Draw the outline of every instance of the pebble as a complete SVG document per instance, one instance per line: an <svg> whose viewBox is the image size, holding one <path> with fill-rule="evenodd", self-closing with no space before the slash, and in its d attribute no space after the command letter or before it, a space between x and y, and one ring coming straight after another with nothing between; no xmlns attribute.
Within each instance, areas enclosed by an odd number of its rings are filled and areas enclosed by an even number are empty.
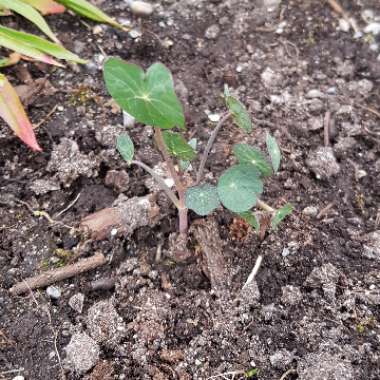
<svg viewBox="0 0 380 380"><path fill-rule="evenodd" d="M335 157L333 149L330 147L318 147L315 151L311 152L306 160L306 164L315 175L317 179L328 179L333 176L337 175L340 171L340 166L337 161Z"/></svg>
<svg viewBox="0 0 380 380"><path fill-rule="evenodd" d="M283 81L283 77L280 73L274 72L271 68L267 67L262 73L261 75L261 79L265 87L268 88L279 86Z"/></svg>
<svg viewBox="0 0 380 380"><path fill-rule="evenodd" d="M90 370L97 362L99 358L100 350L99 346L97 344L91 337L84 333L75 333L72 337L69 343L65 348L67 361L73 366L74 370L80 374L82 374Z"/></svg>
<svg viewBox="0 0 380 380"><path fill-rule="evenodd" d="M306 95L305 94L306 98L310 99L319 98L323 98L324 96L322 92L320 90L316 89L311 89L313 90L308 91Z"/></svg>
<svg viewBox="0 0 380 380"><path fill-rule="evenodd" d="M210 121L215 122L219 122L219 121L221 117L219 114L209 114L208 117Z"/></svg>
<svg viewBox="0 0 380 380"><path fill-rule="evenodd" d="M57 300L58 299L61 297L61 291L58 287L54 286L49 286L48 288L47 286L46 293L48 297L49 295L49 298Z"/></svg>
<svg viewBox="0 0 380 380"><path fill-rule="evenodd" d="M131 115L125 111L123 111L123 123L124 127L128 128L132 128L135 124L135 118Z"/></svg>
<svg viewBox="0 0 380 380"><path fill-rule="evenodd" d="M349 32L350 28L350 24L344 19L339 19L338 31L339 30L340 30L344 32Z"/></svg>
<svg viewBox="0 0 380 380"><path fill-rule="evenodd" d="M303 209L302 213L305 215L313 217L317 216L318 212L318 208L315 206L308 206Z"/></svg>
<svg viewBox="0 0 380 380"><path fill-rule="evenodd" d="M84 298L85 298L84 294L80 293L78 293L74 295L69 299L68 303L71 308L80 314L81 313L82 313L84 302Z"/></svg>
<svg viewBox="0 0 380 380"><path fill-rule="evenodd" d="M144 1L129 1L129 6L132 13L139 16L148 16L152 14L153 12L153 7L151 4Z"/></svg>
<svg viewBox="0 0 380 380"><path fill-rule="evenodd" d="M15 376L12 380L25 380L24 376L18 375L19 376Z"/></svg>
<svg viewBox="0 0 380 380"><path fill-rule="evenodd" d="M206 29L205 34L205 38L213 40L217 38L220 32L220 28L217 24L213 24Z"/></svg>
<svg viewBox="0 0 380 380"><path fill-rule="evenodd" d="M289 285L288 285L282 288L282 295L281 300L284 304L289 305L295 305L299 303L302 299L302 294L300 288L295 286Z"/></svg>
<svg viewBox="0 0 380 380"><path fill-rule="evenodd" d="M373 22L369 24L364 28L364 32L367 33L373 33L371 34L376 35L380 34L380 22Z"/></svg>
<svg viewBox="0 0 380 380"><path fill-rule="evenodd" d="M322 129L324 125L323 117L321 116L315 116L317 117L313 117L308 120L308 129L312 131L314 131Z"/></svg>

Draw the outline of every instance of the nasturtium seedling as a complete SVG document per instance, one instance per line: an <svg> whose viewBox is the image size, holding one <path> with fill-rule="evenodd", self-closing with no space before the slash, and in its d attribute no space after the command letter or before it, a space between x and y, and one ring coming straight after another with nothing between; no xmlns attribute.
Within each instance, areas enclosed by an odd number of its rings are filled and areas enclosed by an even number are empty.
<svg viewBox="0 0 380 380"><path fill-rule="evenodd" d="M275 138L273 137L268 133L267 132L266 139L266 143L268 152L270 156L273 168L275 173L278 172L280 166L281 160L281 152Z"/></svg>
<svg viewBox="0 0 380 380"><path fill-rule="evenodd" d="M185 125L184 115L182 106L175 93L172 76L169 70L162 63L156 63L149 67L146 73L138 66L134 64L128 63L116 58L109 58L104 65L104 75L107 89L111 95L121 108L134 117L138 122L163 129L170 129L177 127L184 129Z"/></svg>
<svg viewBox="0 0 380 380"><path fill-rule="evenodd" d="M256 203L258 195L262 193L263 189L263 185L259 176L260 174L254 166L250 164L239 164L234 166L233 166L225 171L220 178L217 187L219 196L222 203L226 208L234 212L239 213L247 211L253 207Z"/></svg>
<svg viewBox="0 0 380 380"><path fill-rule="evenodd" d="M272 170L271 166L268 162L263 154L257 149L250 146L246 144L236 144L233 148L233 152L235 156L236 156L240 163L249 163L256 167L260 171L263 176L269 176L272 174Z"/></svg>
<svg viewBox="0 0 380 380"><path fill-rule="evenodd" d="M199 215L204 216L209 214L213 211L220 206L220 202L217 189L216 187L207 183L202 185L189 188L186 192L186 206L190 209L194 211Z"/></svg>
<svg viewBox="0 0 380 380"><path fill-rule="evenodd" d="M195 159L197 155L197 139L193 138L189 141L174 128L185 130L185 120L182 106L175 93L173 80L170 72L162 63L155 63L145 71L137 65L115 58L109 58L104 66L104 77L108 91L123 110L132 116L140 123L149 125L154 128L155 145L164 158L170 176L174 183L174 189L148 165L134 158L134 144L127 134L120 135L117 140L117 149L128 163L141 167L153 177L178 210L180 233L186 233L188 228L187 211L191 210L202 216L212 213L222 205L248 222L257 232L261 228L253 210L256 205L272 215L272 229L292 211L291 205L287 205L277 211L259 199L263 191L262 177L268 176L279 169L281 153L275 138L267 134L267 147L272 166L261 151L247 144L236 144L232 149L239 163L225 170L219 177L211 175L212 181L204 181L204 172L208 156L219 131L229 120L248 133L253 129L249 113L241 102L225 87L225 99L227 111L212 131L203 151L196 175L192 178Z"/></svg>

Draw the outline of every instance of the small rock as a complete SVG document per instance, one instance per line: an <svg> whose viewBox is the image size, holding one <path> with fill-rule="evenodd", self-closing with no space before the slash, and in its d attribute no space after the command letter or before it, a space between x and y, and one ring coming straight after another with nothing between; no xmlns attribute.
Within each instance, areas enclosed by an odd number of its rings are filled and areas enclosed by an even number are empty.
<svg viewBox="0 0 380 380"><path fill-rule="evenodd" d="M329 353L313 353L307 355L298 361L297 372L299 376L299 380L314 380L318 379L329 380L358 380L349 361L341 359L338 355L333 355Z"/></svg>
<svg viewBox="0 0 380 380"><path fill-rule="evenodd" d="M373 89L374 85L370 80L366 79L363 79L358 82L358 89L357 89L360 94L364 96L368 95Z"/></svg>
<svg viewBox="0 0 380 380"><path fill-rule="evenodd" d="M117 125L106 125L96 130L95 137L98 142L103 146L108 148L112 148L116 146L116 143L117 137L126 130L122 127Z"/></svg>
<svg viewBox="0 0 380 380"><path fill-rule="evenodd" d="M343 154L347 153L356 145L356 141L355 138L351 137L339 137L337 142L334 146L334 150L338 156L338 157L343 155Z"/></svg>
<svg viewBox="0 0 380 380"><path fill-rule="evenodd" d="M308 206L303 209L302 213L305 215L313 217L317 216L318 212L318 208L315 206Z"/></svg>
<svg viewBox="0 0 380 380"><path fill-rule="evenodd" d="M320 147L313 152L311 152L306 160L306 164L315 175L317 179L328 179L333 176L337 175L340 171L340 166L336 160L332 147Z"/></svg>
<svg viewBox="0 0 380 380"><path fill-rule="evenodd" d="M83 374L90 370L97 363L99 356L100 351L99 347L95 341L85 333L75 333L72 337L69 343L65 348L66 354L66 360L69 364L73 366L75 371L80 374Z"/></svg>
<svg viewBox="0 0 380 380"><path fill-rule="evenodd" d="M130 30L128 34L129 34L131 38L136 39L140 38L143 34L141 30L138 28L134 28Z"/></svg>
<svg viewBox="0 0 380 380"><path fill-rule="evenodd" d="M205 38L212 40L216 39L218 36L220 32L220 28L217 24L213 24L206 29L205 34Z"/></svg>
<svg viewBox="0 0 380 380"><path fill-rule="evenodd" d="M322 129L324 125L324 121L322 116L315 116L317 117L313 117L308 120L308 129L312 131L314 131Z"/></svg>
<svg viewBox="0 0 380 380"><path fill-rule="evenodd" d="M127 172L123 170L117 171L119 170L109 170L106 175L105 180L106 187L107 186L114 188L113 189L119 193L126 192L129 188L129 176Z"/></svg>
<svg viewBox="0 0 380 380"><path fill-rule="evenodd" d="M95 304L88 310L87 321L87 326L92 338L99 343L111 345L117 344L122 339L122 333L125 329L124 323L111 302L107 300L105 301L101 301Z"/></svg>
<svg viewBox="0 0 380 380"><path fill-rule="evenodd" d="M153 6L151 4L144 1L129 1L129 6L132 13L138 16L148 16L152 14L154 9L153 10Z"/></svg>
<svg viewBox="0 0 380 380"><path fill-rule="evenodd" d="M350 28L350 24L344 19L339 19L339 22L338 29L344 32L349 32Z"/></svg>
<svg viewBox="0 0 380 380"><path fill-rule="evenodd" d="M380 22L372 22L366 26L363 31L365 32L363 33L373 33L371 34L376 35L380 34Z"/></svg>
<svg viewBox="0 0 380 380"><path fill-rule="evenodd" d="M86 47L86 43L83 42L78 40L75 40L73 43L73 49L76 54L82 54Z"/></svg>
<svg viewBox="0 0 380 380"><path fill-rule="evenodd" d="M324 96L324 95L320 90L316 89L309 90L308 93L304 96L309 99L319 98L323 98Z"/></svg>
<svg viewBox="0 0 380 380"><path fill-rule="evenodd" d="M50 286L46 288L46 293L48 297L54 300L55 300L59 299L61 296L61 291L58 287L54 286Z"/></svg>
<svg viewBox="0 0 380 380"><path fill-rule="evenodd" d="M242 301L247 304L250 305L257 303L260 299L261 296L259 288L256 281L253 281L250 283L242 289L241 294Z"/></svg>
<svg viewBox="0 0 380 380"><path fill-rule="evenodd" d="M380 230L378 230L365 235L364 238L365 243L363 246L363 256L369 259L380 261Z"/></svg>
<svg viewBox="0 0 380 380"><path fill-rule="evenodd" d="M48 193L52 191L55 191L60 189L59 183L53 180L39 179L36 180L31 183L30 188L36 195L43 195Z"/></svg>
<svg viewBox="0 0 380 380"><path fill-rule="evenodd" d="M267 67L262 73L261 75L261 79L263 83L263 84L266 88L270 88L278 86L283 82L283 76L279 73L274 72L271 68Z"/></svg>
<svg viewBox="0 0 380 380"><path fill-rule="evenodd" d="M82 313L84 302L84 294L80 293L78 293L74 295L69 299L68 303L71 308L80 314L81 313Z"/></svg>
<svg viewBox="0 0 380 380"><path fill-rule="evenodd" d="M270 362L274 368L278 369L279 370L283 370L287 368L292 361L295 355L285 349L276 352L272 355L270 357Z"/></svg>
<svg viewBox="0 0 380 380"><path fill-rule="evenodd" d="M307 102L308 107L311 112L319 112L323 110L324 108L324 104L321 99L315 98L314 98Z"/></svg>
<svg viewBox="0 0 380 380"><path fill-rule="evenodd" d="M25 380L24 376L18 375L19 376L15 376L12 380Z"/></svg>
<svg viewBox="0 0 380 380"><path fill-rule="evenodd" d="M125 111L123 111L123 123L124 127L128 128L132 128L135 124L135 118Z"/></svg>
<svg viewBox="0 0 380 380"><path fill-rule="evenodd" d="M217 114L210 113L208 116L209 120L213 122L219 122L219 121L221 117L221 115Z"/></svg>
<svg viewBox="0 0 380 380"><path fill-rule="evenodd" d="M295 286L289 285L282 288L282 295L281 300L284 304L291 305L295 305L299 303L302 299L302 294L300 288Z"/></svg>

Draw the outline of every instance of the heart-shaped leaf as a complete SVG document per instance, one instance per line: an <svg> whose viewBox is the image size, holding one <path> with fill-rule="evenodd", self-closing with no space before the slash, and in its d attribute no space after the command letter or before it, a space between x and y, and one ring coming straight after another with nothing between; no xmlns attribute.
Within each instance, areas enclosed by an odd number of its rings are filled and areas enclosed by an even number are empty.
<svg viewBox="0 0 380 380"><path fill-rule="evenodd" d="M199 215L204 216L210 214L214 210L220 206L220 203L216 187L209 184L205 184L187 189L185 196L185 201L186 207L194 211Z"/></svg>
<svg viewBox="0 0 380 380"><path fill-rule="evenodd" d="M131 163L133 159L134 153L134 146L133 142L129 136L129 135L125 133L120 135L117 138L117 149L127 163Z"/></svg>
<svg viewBox="0 0 380 380"><path fill-rule="evenodd" d="M184 124L185 122L182 106L175 93L171 73L163 64L157 63L150 66L146 73L138 66L116 58L109 58L104 66L104 76L107 88L109 92L122 109L130 114L138 121L145 124L164 129L170 129L176 127L185 128Z"/></svg>
<svg viewBox="0 0 380 380"><path fill-rule="evenodd" d="M272 219L271 224L271 225L273 229L277 229L279 223L285 219L285 217L291 214L294 208L291 204L288 203L276 211L276 212Z"/></svg>
<svg viewBox="0 0 380 380"><path fill-rule="evenodd" d="M196 154L195 150L191 147L189 143L178 133L173 132L169 131L165 131L163 134L163 138L166 146L169 152L174 156L180 159L190 161L195 158Z"/></svg>
<svg viewBox="0 0 380 380"><path fill-rule="evenodd" d="M272 170L271 166L267 161L264 156L259 150L252 147L246 144L236 144L233 148L233 152L238 159L240 163L249 163L255 166L260 171L263 176L269 176L272 174Z"/></svg>
<svg viewBox="0 0 380 380"><path fill-rule="evenodd" d="M275 174L279 169L281 161L281 152L279 147L275 138L270 135L268 132L266 136L266 141L267 149L271 159L272 164Z"/></svg>
<svg viewBox="0 0 380 380"><path fill-rule="evenodd" d="M235 97L231 95L229 91L228 86L225 86L225 90L224 94L227 107L232 115L234 121L237 126L243 129L248 133L252 131L252 124L249 113L243 104Z"/></svg>
<svg viewBox="0 0 380 380"><path fill-rule="evenodd" d="M255 215L252 211L247 211L245 212L237 214L246 222L252 227L254 228L256 232L259 232L260 228L260 224Z"/></svg>
<svg viewBox="0 0 380 380"><path fill-rule="evenodd" d="M262 193L263 189L263 184L259 177L260 174L254 166L250 164L239 164L227 169L220 178L217 187L219 196L222 203L226 208L234 212L239 213L244 212L252 208L256 203L258 194Z"/></svg>

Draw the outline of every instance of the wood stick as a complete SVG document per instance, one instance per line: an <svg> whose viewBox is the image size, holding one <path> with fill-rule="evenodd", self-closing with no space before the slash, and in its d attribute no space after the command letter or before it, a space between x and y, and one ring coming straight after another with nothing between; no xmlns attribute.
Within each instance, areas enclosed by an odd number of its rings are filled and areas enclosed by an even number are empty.
<svg viewBox="0 0 380 380"><path fill-rule="evenodd" d="M12 295L19 295L34 289L46 286L65 279L70 278L74 276L96 268L106 263L106 259L102 253L98 253L93 256L82 260L74 264L68 265L64 267L52 270L50 270L36 276L28 278L20 282L15 285L9 290Z"/></svg>

